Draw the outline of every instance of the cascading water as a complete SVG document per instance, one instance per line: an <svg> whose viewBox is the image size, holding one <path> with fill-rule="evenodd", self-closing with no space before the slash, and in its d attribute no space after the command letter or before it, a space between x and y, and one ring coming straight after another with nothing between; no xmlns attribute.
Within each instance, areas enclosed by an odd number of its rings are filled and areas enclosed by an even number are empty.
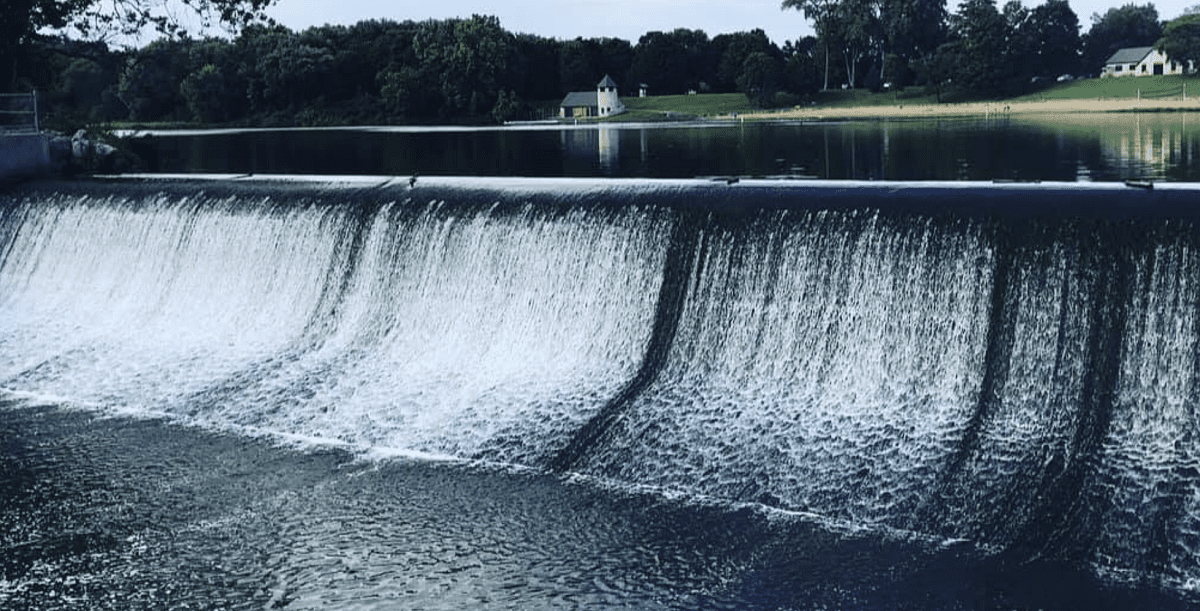
<svg viewBox="0 0 1200 611"><path fill-rule="evenodd" d="M664 230L655 215L634 209L618 212L575 210L553 219L533 209L461 211L438 203L413 210L407 203L387 203L369 220L339 304L314 324L324 330L293 362L268 376L253 375L235 394L223 389L212 401L219 420L379 446L530 464L585 421L634 372L646 342L661 275Z"/></svg>
<svg viewBox="0 0 1200 611"><path fill-rule="evenodd" d="M22 203L0 283L5 311L3 372L6 387L116 409L184 414L203 422L431 453L530 463L584 421L634 373L650 331L669 225L661 214L636 210L573 210L554 215L527 206L511 209L387 201L367 214L304 202L203 197L141 200L84 196Z"/></svg>
<svg viewBox="0 0 1200 611"><path fill-rule="evenodd" d="M63 196L19 205L14 214L20 222L7 247L0 287L4 312L3 354L0 361L7 387L137 412L165 409L174 394L200 391L244 367L288 350L317 308L336 247L336 228L344 221L337 210L277 209L267 200L245 209L234 199L156 197L134 201L116 197Z"/></svg>
<svg viewBox="0 0 1200 611"><path fill-rule="evenodd" d="M764 502L868 524L886 523L912 510L954 443L977 394L987 325L991 248L976 227L958 231L927 222L905 222L867 212L773 213L738 227L711 227L669 359L656 383L637 399L611 440L591 454L587 470L627 480L688 489L720 497Z"/></svg>
<svg viewBox="0 0 1200 611"><path fill-rule="evenodd" d="M1190 216L1080 212L1089 200L1066 201L1070 213L1040 214L1035 203L997 213L1004 191L985 190L958 211L918 195L895 206L867 186L849 206L831 189L653 183L642 187L558 194L460 189L305 190L216 195L37 192L8 202L0 233L0 387L119 412L175 414L192 422L583 473L609 481L792 510L835 524L966 540L1005 559L1060 559L1119 583L1155 583L1188 594L1200 589L1200 444L1196 414L1200 320L1200 232Z"/></svg>

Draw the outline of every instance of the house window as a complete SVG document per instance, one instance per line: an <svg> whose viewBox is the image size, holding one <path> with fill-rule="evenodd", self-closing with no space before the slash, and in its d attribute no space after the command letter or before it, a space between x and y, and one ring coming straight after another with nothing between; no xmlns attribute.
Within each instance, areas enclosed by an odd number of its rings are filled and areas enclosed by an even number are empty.
<svg viewBox="0 0 1200 611"><path fill-rule="evenodd" d="M1125 69L1123 65L1116 65L1114 69L1115 72L1121 72Z"/></svg>

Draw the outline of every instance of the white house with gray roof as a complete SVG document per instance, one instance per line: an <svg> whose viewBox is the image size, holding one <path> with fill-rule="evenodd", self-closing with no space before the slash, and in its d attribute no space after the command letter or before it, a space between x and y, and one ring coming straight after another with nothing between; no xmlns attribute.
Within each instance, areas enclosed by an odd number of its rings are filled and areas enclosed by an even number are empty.
<svg viewBox="0 0 1200 611"><path fill-rule="evenodd" d="M594 91L568 93L560 105L560 118L606 117L622 113L626 110L619 98L617 84L606 74Z"/></svg>
<svg viewBox="0 0 1200 611"><path fill-rule="evenodd" d="M1105 77L1134 76L1161 75L1180 75L1191 72L1195 68L1190 60L1186 69L1182 63L1169 60L1164 53L1150 46L1119 49L1107 60L1100 76Z"/></svg>

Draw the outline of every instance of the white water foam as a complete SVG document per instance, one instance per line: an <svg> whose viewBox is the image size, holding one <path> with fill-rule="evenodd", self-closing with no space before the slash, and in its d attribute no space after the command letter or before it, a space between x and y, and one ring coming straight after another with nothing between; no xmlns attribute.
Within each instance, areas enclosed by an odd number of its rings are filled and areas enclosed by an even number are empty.
<svg viewBox="0 0 1200 611"><path fill-rule="evenodd" d="M915 494L929 485L972 408L982 365L989 279L988 245L979 235L941 233L933 226L897 227L870 213L814 213L799 219L768 219L766 237L736 232L716 233L689 301L664 375L634 404L615 445L598 454L590 468L626 480L669 484L726 498L774 500L777 504L863 524L878 524L912 509Z"/></svg>
<svg viewBox="0 0 1200 611"><path fill-rule="evenodd" d="M640 209L552 212L533 209L475 209L392 201L359 226L347 207L239 198L158 198L134 201L107 197L60 198L23 204L23 219L0 275L0 380L15 390L59 396L125 413L171 413L214 426L234 426L406 451L524 463L550 450L615 394L637 369L653 322L669 223Z"/></svg>

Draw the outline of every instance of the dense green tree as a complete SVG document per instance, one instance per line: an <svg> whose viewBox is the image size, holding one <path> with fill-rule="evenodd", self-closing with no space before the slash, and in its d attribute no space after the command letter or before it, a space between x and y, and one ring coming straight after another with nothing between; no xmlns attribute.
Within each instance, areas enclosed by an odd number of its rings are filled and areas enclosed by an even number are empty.
<svg viewBox="0 0 1200 611"><path fill-rule="evenodd" d="M780 89L782 78L782 67L778 57L772 55L762 51L755 51L744 58L742 69L737 79L737 84L740 91L744 92L749 100L759 106L768 106L774 95Z"/></svg>
<svg viewBox="0 0 1200 611"><path fill-rule="evenodd" d="M957 85L954 80L957 74L962 57L963 45L957 40L949 40L941 45L933 52L914 64L915 71L919 84L923 83L928 91L936 94L936 98L939 103L945 101L943 96L951 92Z"/></svg>
<svg viewBox="0 0 1200 611"><path fill-rule="evenodd" d="M544 101L561 98L565 91L570 91L562 83L560 76L560 58L563 44L554 39L527 34L519 34L515 37L516 61L509 67L513 74L512 80L515 90L521 92L527 99Z"/></svg>
<svg viewBox="0 0 1200 611"><path fill-rule="evenodd" d="M241 54L241 71L249 83L248 96L252 104L258 108L298 109L308 101L325 96L335 79L335 51L318 38L297 35L282 26L265 28L254 28L243 37L248 47Z"/></svg>
<svg viewBox="0 0 1200 611"><path fill-rule="evenodd" d="M965 0L954 15L950 17L951 45L942 49L950 58L948 63L953 66L950 78L955 88L982 94L994 94L1000 91L1005 83L1009 67L1006 63L1010 57L1008 50L1008 37L1009 23L1016 15L1005 16L997 9L994 0Z"/></svg>
<svg viewBox="0 0 1200 611"><path fill-rule="evenodd" d="M1083 37L1083 69L1088 75L1096 76L1103 67L1105 62L1113 53L1122 48L1154 45L1162 37L1162 27L1157 10L1153 4L1137 5L1133 3L1109 9L1103 16L1096 14L1092 15L1093 26Z"/></svg>
<svg viewBox="0 0 1200 611"><path fill-rule="evenodd" d="M436 115L441 107L441 98L437 89L438 84L430 73L413 66L394 65L379 73L379 80L382 99L393 118L400 122L423 122Z"/></svg>
<svg viewBox="0 0 1200 611"><path fill-rule="evenodd" d="M633 47L629 41L617 38L578 38L561 44L560 50L560 64L559 75L561 87L560 95L570 91L583 91L593 89L604 75L609 75L622 85L629 82L634 53Z"/></svg>
<svg viewBox="0 0 1200 611"><path fill-rule="evenodd" d="M656 95L667 94L681 94L691 91L703 91L710 86L708 80L714 72L716 63L707 34L701 30L690 30L681 28L670 32L652 31L642 36L634 50L631 80L647 84Z"/></svg>
<svg viewBox="0 0 1200 611"><path fill-rule="evenodd" d="M821 44L812 36L780 51L761 30L723 35L712 41L699 29L647 33L636 46L615 37L564 41L506 32L493 16L467 19L394 22L378 19L349 26L328 25L294 32L282 26L251 24L232 40L164 37L124 56L74 43L54 47L38 42L39 72L56 76L37 85L59 115L84 107L77 121L129 117L139 121L178 120L278 125L384 122L454 122L505 121L528 113L527 100L554 104L569 89L589 89L605 74L613 76L627 93L645 81L657 95L717 89L744 91L756 104L789 103L797 97L775 98L775 92L809 93L816 88ZM839 62L834 74L852 73L862 62ZM870 36L866 56L878 52L879 35Z"/></svg>
<svg viewBox="0 0 1200 611"><path fill-rule="evenodd" d="M802 10L807 18L813 21L824 52L824 88L828 88L831 65L829 60L831 53L840 56L847 86L853 87L859 85L862 68L869 67L872 83L876 88L884 82L890 80L893 72L908 73L910 64L934 52L945 39L947 32L946 0L783 0L783 8L796 8Z"/></svg>
<svg viewBox="0 0 1200 611"><path fill-rule="evenodd" d="M434 73L442 98L441 114L444 119L459 115L476 116L489 111L495 103L501 83L498 76L505 74L512 44L512 35L504 30L496 17L476 15L469 19L458 19L441 22L430 22L418 31L414 40L414 47L418 60L426 70Z"/></svg>
<svg viewBox="0 0 1200 611"><path fill-rule="evenodd" d="M503 123L515 119L521 108L521 102L518 96L510 90L502 90L498 93L496 102L491 111L492 118L498 123Z"/></svg>
<svg viewBox="0 0 1200 611"><path fill-rule="evenodd" d="M847 86L853 90L859 83L859 65L880 53L884 49L880 11L882 2L878 0L841 0L837 21L839 25L837 37L841 41L840 45L847 75Z"/></svg>
<svg viewBox="0 0 1200 611"><path fill-rule="evenodd" d="M236 99L237 92L230 87L228 80L214 64L207 64L188 75L180 84L180 92L196 121L207 123L227 121L234 110L230 99Z"/></svg>
<svg viewBox="0 0 1200 611"><path fill-rule="evenodd" d="M820 47L816 36L808 36L796 41L786 41L781 50L784 58L783 75L783 89L794 94L810 94L819 90L822 84L822 74L820 62Z"/></svg>
<svg viewBox="0 0 1200 611"><path fill-rule="evenodd" d="M1077 74L1080 67L1082 43L1079 31L1080 27L1077 15L1070 7L1068 0L1048 0L1031 10L1029 22L1030 37L1034 42L1034 46L1031 69L1034 75L1046 78L1052 78L1065 74Z"/></svg>
<svg viewBox="0 0 1200 611"><path fill-rule="evenodd" d="M1040 78L1049 78L1072 71L1077 66L1079 45L1077 19L1065 0L1052 0L1030 10L1018 0L1010 0L999 10L993 0L967 0L950 19L950 40L939 47L935 55L919 62L919 76L941 95L949 91L975 96L991 97L1013 95L1027 91Z"/></svg>
<svg viewBox="0 0 1200 611"><path fill-rule="evenodd" d="M820 43L823 67L823 81L822 90L828 90L830 79L830 48L835 38L836 23L839 0L782 0L781 8L786 9L799 9L805 17L813 22Z"/></svg>
<svg viewBox="0 0 1200 611"><path fill-rule="evenodd" d="M92 0L72 0L66 1L44 0L0 0L0 44L0 78L0 91L17 90L17 79L22 70L21 62L29 59L30 45L36 41L46 39L39 33L46 29L61 29L69 25L77 15L90 6Z"/></svg>
<svg viewBox="0 0 1200 611"><path fill-rule="evenodd" d="M28 59L31 43L47 38L45 32L73 28L87 37L119 33L128 35L141 32L151 27L160 32L179 36L185 33L175 16L178 7L154 0L7 0L0 0L0 78L0 89L16 88L22 60ZM237 27L262 19L264 10L273 0L186 0L182 3L193 10L205 25L221 23Z"/></svg>
<svg viewBox="0 0 1200 611"><path fill-rule="evenodd" d="M632 77L632 68L634 53L634 47L630 41L618 38L605 37L598 39L599 54L598 73L602 79L604 75L609 75L628 91L633 90ZM598 84L599 78L592 85Z"/></svg>
<svg viewBox="0 0 1200 611"><path fill-rule="evenodd" d="M587 90L594 87L599 81L597 74L599 70L599 51L593 40L577 39L563 43L560 48L558 74L561 85L565 91L578 91Z"/></svg>
<svg viewBox="0 0 1200 611"><path fill-rule="evenodd" d="M398 22L387 20L367 20L348 26L326 26L312 30L327 41L323 44L332 50L334 59L333 70L337 82L331 85L329 94L339 99L350 99L362 96L375 100L381 95L377 76L382 69L393 63L410 63L415 61L411 43L419 24L411 21Z"/></svg>
<svg viewBox="0 0 1200 611"><path fill-rule="evenodd" d="M1155 47L1161 51L1172 61L1181 63L1186 66L1192 61L1195 65L1200 65L1200 14L1189 13L1167 23L1163 30L1162 37L1156 42Z"/></svg>
<svg viewBox="0 0 1200 611"><path fill-rule="evenodd" d="M432 20L420 23L414 34L412 46L412 62L393 62L378 75L382 97L390 108L401 117L412 119L422 116L430 116L431 106L436 105L436 117L442 120L457 120L487 116L495 106L501 90L510 86L509 64L516 52L515 38L502 28L495 17L474 15L471 19Z"/></svg>
<svg viewBox="0 0 1200 611"><path fill-rule="evenodd" d="M948 14L946 0L885 0L881 5L880 21L883 35L886 41L886 51L906 62L914 60L934 52L946 39Z"/></svg>
<svg viewBox="0 0 1200 611"><path fill-rule="evenodd" d="M125 53L111 51L104 43L76 41L60 38L52 38L33 43L25 60L26 73L20 79L20 91L37 90L42 124L61 129L68 129L84 123L124 118L128 112L117 96L117 76L124 65Z"/></svg>
<svg viewBox="0 0 1200 611"><path fill-rule="evenodd" d="M753 54L759 53L764 54L778 64L782 58L782 53L760 28L752 31L718 35L711 40L712 53L717 59L716 71L709 81L713 91L725 93L742 90L737 83L745 71L747 58Z"/></svg>
<svg viewBox="0 0 1200 611"><path fill-rule="evenodd" d="M151 121L169 119L187 119L186 104L181 95L179 87L184 77L192 71L190 47L191 41L162 38L146 46L130 59L119 80L119 96L130 112L130 118L139 121Z"/></svg>
<svg viewBox="0 0 1200 611"><path fill-rule="evenodd" d="M1004 42L1000 52L1000 62L993 62L992 66L996 71L996 85L991 89L977 92L990 95L1012 94L1026 88L1035 72L1034 65L1037 60L1037 53L1039 42L1037 38L1038 33L1033 17L1033 12L1022 4L1021 0L1007 0L1002 7L1001 13L1004 23Z"/></svg>
<svg viewBox="0 0 1200 611"><path fill-rule="evenodd" d="M91 109L101 109L106 102L104 94L107 90L110 96L114 92L115 75L95 60L87 58L73 58L60 74L60 91L64 97L64 102L69 102L70 106L77 109L87 109L86 114L91 115Z"/></svg>

